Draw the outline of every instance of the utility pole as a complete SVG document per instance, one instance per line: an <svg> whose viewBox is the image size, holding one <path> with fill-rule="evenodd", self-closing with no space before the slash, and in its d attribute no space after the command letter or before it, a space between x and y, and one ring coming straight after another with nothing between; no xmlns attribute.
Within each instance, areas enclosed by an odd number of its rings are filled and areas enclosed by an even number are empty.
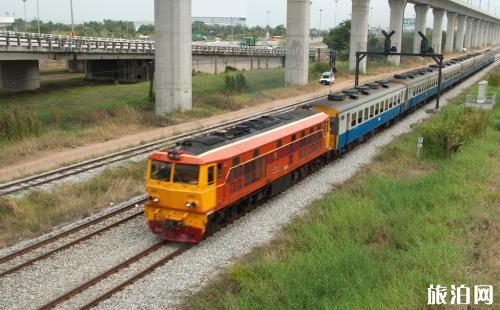
<svg viewBox="0 0 500 310"><path fill-rule="evenodd" d="M38 34L42 33L41 32L40 29L40 15L39 4L39 0L37 0L37 11L38 27Z"/></svg>
<svg viewBox="0 0 500 310"><path fill-rule="evenodd" d="M269 41L270 37L270 12L268 9L267 14L267 26L266 41Z"/></svg>
<svg viewBox="0 0 500 310"><path fill-rule="evenodd" d="M319 9L320 13L319 18L319 33L318 37L321 37L322 21L322 13L323 9Z"/></svg>
<svg viewBox="0 0 500 310"><path fill-rule="evenodd" d="M335 15L334 25L334 29L337 25L337 20L338 4L339 0L335 0L335 12L334 17Z"/></svg>
<svg viewBox="0 0 500 310"><path fill-rule="evenodd" d="M74 34L75 30L74 20L73 5L73 0L70 0L70 4L71 16L71 25L72 31Z"/></svg>
<svg viewBox="0 0 500 310"><path fill-rule="evenodd" d="M22 0L24 4L24 8L25 22L25 32L28 32L28 23L27 16L26 1L28 0Z"/></svg>

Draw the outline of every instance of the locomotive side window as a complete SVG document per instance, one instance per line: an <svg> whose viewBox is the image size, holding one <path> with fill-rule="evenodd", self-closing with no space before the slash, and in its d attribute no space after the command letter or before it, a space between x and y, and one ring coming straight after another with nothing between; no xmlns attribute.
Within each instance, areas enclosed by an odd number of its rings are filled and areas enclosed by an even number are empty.
<svg viewBox="0 0 500 310"><path fill-rule="evenodd" d="M275 147L280 148L283 144L283 143L281 139L277 141L277 146Z"/></svg>
<svg viewBox="0 0 500 310"><path fill-rule="evenodd" d="M304 129L301 133L301 136L302 138L305 137L306 133Z"/></svg>
<svg viewBox="0 0 500 310"><path fill-rule="evenodd" d="M177 183L185 183L193 185L197 185L198 184L199 176L199 167L195 165L180 164L176 164L174 170L174 182Z"/></svg>
<svg viewBox="0 0 500 310"><path fill-rule="evenodd" d="M351 126L351 127L355 127L356 125L356 113L352 113Z"/></svg>
<svg viewBox="0 0 500 310"><path fill-rule="evenodd" d="M240 163L240 159L239 157L235 157L234 159L233 157L232 164L233 167L239 165Z"/></svg>
<svg viewBox="0 0 500 310"><path fill-rule="evenodd" d="M210 185L214 183L215 179L214 172L215 172L215 168L216 167L212 166L208 168L208 176L207 181L208 179L208 185Z"/></svg>
<svg viewBox="0 0 500 310"><path fill-rule="evenodd" d="M368 108L365 108L364 113L364 120L365 122L368 118Z"/></svg>
<svg viewBox="0 0 500 310"><path fill-rule="evenodd" d="M157 180L160 181L164 181L168 182L170 181L171 169L171 163L167 163L158 161L152 161L151 166L151 171L150 175L151 179Z"/></svg>
<svg viewBox="0 0 500 310"><path fill-rule="evenodd" d="M321 131L321 125L317 125L317 131Z"/></svg>
<svg viewBox="0 0 500 310"><path fill-rule="evenodd" d="M218 164L217 165L217 178L221 178L222 176L222 164L220 163Z"/></svg>
<svg viewBox="0 0 500 310"><path fill-rule="evenodd" d="M255 149L253 152L253 157L255 158L259 156L260 154L259 149Z"/></svg>
<svg viewBox="0 0 500 310"><path fill-rule="evenodd" d="M292 142L296 140L296 136L294 133L291 137L291 140Z"/></svg>
<svg viewBox="0 0 500 310"><path fill-rule="evenodd" d="M373 104L370 108L370 117L371 119L374 115L374 108Z"/></svg>
<svg viewBox="0 0 500 310"><path fill-rule="evenodd" d="M363 114L362 113L364 112L360 111L358 113L358 124L361 124L363 120L362 117Z"/></svg>
<svg viewBox="0 0 500 310"><path fill-rule="evenodd" d="M375 106L375 115L378 115L379 113L379 104L378 102Z"/></svg>

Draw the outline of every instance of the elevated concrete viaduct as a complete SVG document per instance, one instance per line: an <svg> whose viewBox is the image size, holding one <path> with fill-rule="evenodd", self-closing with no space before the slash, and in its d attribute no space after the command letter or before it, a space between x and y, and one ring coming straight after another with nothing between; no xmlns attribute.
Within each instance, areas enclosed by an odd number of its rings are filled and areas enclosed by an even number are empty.
<svg viewBox="0 0 500 310"><path fill-rule="evenodd" d="M402 24L405 6L409 3L414 4L416 20L413 48L414 52L420 52L420 38L417 31L425 32L427 21L428 11L432 8L433 26L432 47L436 53L450 53L456 51L460 51L464 48L480 48L498 44L500 39L500 18L469 4L462 0L387 0L390 11L390 24L389 31L396 31L392 38L392 44L401 52L402 30ZM370 0L352 0L352 5L350 69L355 70L356 62L354 55L356 51L366 50L368 36L360 30L367 28L367 22L370 4ZM445 13L447 17L446 34L446 42L442 47L442 33ZM392 56L388 59L395 64L401 63L399 57ZM367 66L363 62L360 67L361 71L365 72Z"/></svg>

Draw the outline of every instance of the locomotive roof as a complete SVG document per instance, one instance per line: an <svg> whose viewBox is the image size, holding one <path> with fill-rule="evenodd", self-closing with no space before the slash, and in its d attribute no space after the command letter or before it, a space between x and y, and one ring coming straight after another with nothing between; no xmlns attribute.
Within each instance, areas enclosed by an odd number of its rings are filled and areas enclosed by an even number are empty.
<svg viewBox="0 0 500 310"><path fill-rule="evenodd" d="M393 93L397 91L405 88L405 86L392 80L385 82L388 88L382 87L375 89L369 89L370 94L363 94L361 91L359 94L359 98L355 99L348 96L346 96L345 100L339 101L334 101L327 98L323 98L312 101L304 105L304 107L322 106L334 109L340 112L350 110L356 107L364 104Z"/></svg>
<svg viewBox="0 0 500 310"><path fill-rule="evenodd" d="M322 113L321 111L307 110L299 109L271 116L264 116L254 119L242 122L230 128L212 133L211 134L199 136L179 142L175 147L176 150L181 150L194 155L200 155L207 152L239 141L295 122Z"/></svg>

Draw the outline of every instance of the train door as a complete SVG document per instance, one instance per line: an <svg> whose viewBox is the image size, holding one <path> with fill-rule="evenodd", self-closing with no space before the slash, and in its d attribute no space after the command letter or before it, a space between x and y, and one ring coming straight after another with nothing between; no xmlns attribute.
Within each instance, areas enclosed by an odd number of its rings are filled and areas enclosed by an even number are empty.
<svg viewBox="0 0 500 310"><path fill-rule="evenodd" d="M347 115L345 124L344 129L345 130L344 137L345 135L344 144L346 144L349 139L349 132L351 131L352 117L350 111ZM337 145L337 148L342 148L346 145Z"/></svg>

